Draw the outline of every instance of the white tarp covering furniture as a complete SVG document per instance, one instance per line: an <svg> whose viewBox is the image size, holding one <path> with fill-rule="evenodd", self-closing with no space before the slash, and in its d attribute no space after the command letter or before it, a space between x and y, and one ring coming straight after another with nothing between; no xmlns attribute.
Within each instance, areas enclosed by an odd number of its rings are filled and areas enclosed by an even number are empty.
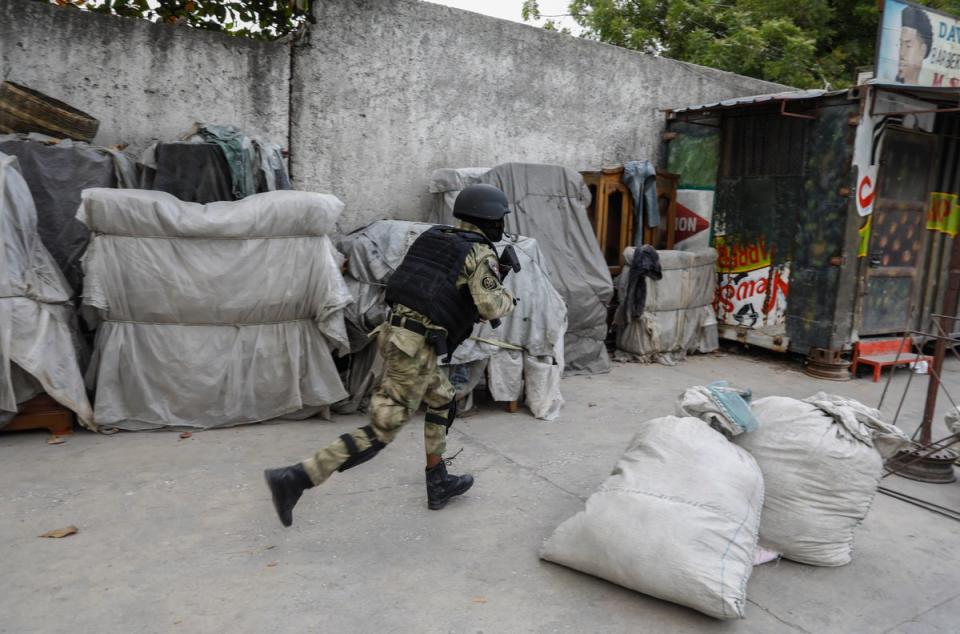
<svg viewBox="0 0 960 634"><path fill-rule="evenodd" d="M558 387L563 365L563 342L566 325L566 308L561 297L551 285L543 264L544 259L536 241L530 238L512 236L495 245L500 250L509 243L514 246L522 268L519 273L510 273L503 284L520 300L513 313L503 318L499 328L493 330L488 323L478 325L469 339L460 345L451 359L451 365L478 364L473 375L477 380L488 362L489 386L493 399L505 401L519 400L522 391L534 417L549 419L556 418L563 401ZM338 249L348 258L346 281L356 301L346 311L352 352L360 353L361 359L355 359L357 373L350 369L351 410L375 382L369 374L378 371L380 365L363 356L372 354L367 335L386 318L387 307L384 301L385 285L402 260L410 246L432 224L382 219L337 240ZM462 389L470 389L477 384L474 380Z"/></svg>
<svg viewBox="0 0 960 634"><path fill-rule="evenodd" d="M26 182L18 170L16 158L0 153L0 290L0 414L4 425L18 409L18 404L43 391L76 414L83 426L94 429L92 410L88 401L78 360L74 308L70 301L72 291L40 238L34 202Z"/></svg>
<svg viewBox="0 0 960 634"><path fill-rule="evenodd" d="M351 298L340 273L338 257L329 236L344 205L332 195L290 191L262 193L237 201L203 205L182 202L162 191L87 189L77 216L94 234L84 259L84 306L94 309L100 325L87 380L96 391L97 424L131 430L176 426L206 428L255 422L326 406L346 397L331 355L331 347L345 352L348 346L342 311Z"/></svg>
<svg viewBox="0 0 960 634"><path fill-rule="evenodd" d="M717 324L712 305L716 284L715 266L718 254L711 248L699 251L658 251L662 273L662 280L646 279L646 301L642 316L628 320L618 318L625 310L630 269L635 251L632 246L624 250L626 265L616 280L620 302L617 322L626 321L619 328L617 335L617 349L626 353L627 358L644 362L656 362L671 365L693 351L708 352L717 349Z"/></svg>
<svg viewBox="0 0 960 634"><path fill-rule="evenodd" d="M444 169L435 171L431 179L430 191L435 194L433 219L447 223L452 222L452 204L462 187L479 182L494 185L506 193L512 213L506 215L506 231L535 239L543 252L545 268L553 285L567 306L567 329L564 348L565 371L569 373L595 373L609 371L609 359L604 342L607 331L607 307L613 296L612 280L587 215L586 208L590 201L590 194L580 174L574 170L560 166L518 163L507 163L485 171L480 168Z"/></svg>
<svg viewBox="0 0 960 634"><path fill-rule="evenodd" d="M821 566L840 566L851 562L855 529L867 515L883 473L883 459L892 455L910 441L899 429L880 420L880 413L851 399L819 393L803 401L784 397L767 397L754 402L751 409L759 424L757 430L736 436L734 442L751 453L763 472L766 483L766 494L760 531L761 544L794 561Z"/></svg>
<svg viewBox="0 0 960 634"><path fill-rule="evenodd" d="M753 569L764 490L763 478L754 458L699 419L670 416L643 422L607 480L587 500L585 509L563 523L542 545L540 557L591 574L651 596L678 603L720 619L743 618L746 601L746 586Z"/></svg>

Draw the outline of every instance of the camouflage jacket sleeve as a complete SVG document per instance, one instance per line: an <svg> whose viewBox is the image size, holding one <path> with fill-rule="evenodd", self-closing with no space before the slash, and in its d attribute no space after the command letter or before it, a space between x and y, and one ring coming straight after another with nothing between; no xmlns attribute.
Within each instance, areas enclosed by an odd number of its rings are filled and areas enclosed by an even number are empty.
<svg viewBox="0 0 960 634"><path fill-rule="evenodd" d="M501 318L513 311L514 305L514 298L510 292L500 284L497 255L487 246L482 244L476 244L468 255L458 281L458 286L463 283L467 284L481 317L486 320Z"/></svg>

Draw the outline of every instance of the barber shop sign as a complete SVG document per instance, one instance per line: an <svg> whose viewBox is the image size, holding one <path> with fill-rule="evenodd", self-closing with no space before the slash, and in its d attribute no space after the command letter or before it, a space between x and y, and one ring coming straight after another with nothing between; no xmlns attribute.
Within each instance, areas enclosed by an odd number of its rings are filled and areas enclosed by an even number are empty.
<svg viewBox="0 0 960 634"><path fill-rule="evenodd" d="M956 87L960 86L960 20L953 16L916 4L899 0L886 0L883 6L882 25L877 49L876 76L881 81L908 85Z"/></svg>

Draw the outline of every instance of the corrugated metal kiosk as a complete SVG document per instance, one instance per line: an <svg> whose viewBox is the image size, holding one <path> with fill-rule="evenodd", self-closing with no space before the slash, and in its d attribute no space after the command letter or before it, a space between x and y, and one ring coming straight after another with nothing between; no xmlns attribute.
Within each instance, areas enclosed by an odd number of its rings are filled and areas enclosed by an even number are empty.
<svg viewBox="0 0 960 634"><path fill-rule="evenodd" d="M873 83L845 91L803 91L753 97L667 111L667 170L679 174L677 229L710 231L710 240L719 252L716 306L721 337L776 350L813 354L848 351L860 338L929 329L929 314L941 312L951 245L960 227L960 88L925 88Z"/></svg>

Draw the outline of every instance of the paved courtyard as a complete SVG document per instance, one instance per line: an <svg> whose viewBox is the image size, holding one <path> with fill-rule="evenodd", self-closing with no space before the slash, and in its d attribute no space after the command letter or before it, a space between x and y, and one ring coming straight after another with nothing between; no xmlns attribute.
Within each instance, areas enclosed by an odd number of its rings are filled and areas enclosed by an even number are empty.
<svg viewBox="0 0 960 634"><path fill-rule="evenodd" d="M465 448L453 468L477 476L475 488L439 513L426 509L422 467L422 429L418 416L380 457L308 492L296 510L294 527L284 530L275 517L260 472L307 456L314 448L363 423L360 416L337 417L335 421L280 422L197 433L184 440L175 431L104 436L79 431L63 445L48 445L41 431L0 435L0 632L253 632L898 632L957 632L960 618L960 523L880 494L857 537L853 564L835 570L782 562L756 567L748 587L747 619L725 623L538 559L539 544L558 524L582 508L584 500L606 476L641 420L672 413L675 397L685 387L724 378L756 394L804 397L823 389L876 404L883 386L866 378L839 384L803 376L795 361L731 348L720 354L694 357L676 366L617 364L609 375L570 377L561 384L567 402L558 421L546 422L487 403L451 429L449 449ZM892 476L883 484L960 510L960 483L930 486ZM904 429L911 433L922 411L926 377L916 376L902 415ZM896 377L884 411L892 415L908 374ZM960 396L960 366L950 363L944 376L950 391ZM37 535L71 524L80 532L64 539L39 539ZM945 435L941 416L950 403L941 397L935 435Z"/></svg>

